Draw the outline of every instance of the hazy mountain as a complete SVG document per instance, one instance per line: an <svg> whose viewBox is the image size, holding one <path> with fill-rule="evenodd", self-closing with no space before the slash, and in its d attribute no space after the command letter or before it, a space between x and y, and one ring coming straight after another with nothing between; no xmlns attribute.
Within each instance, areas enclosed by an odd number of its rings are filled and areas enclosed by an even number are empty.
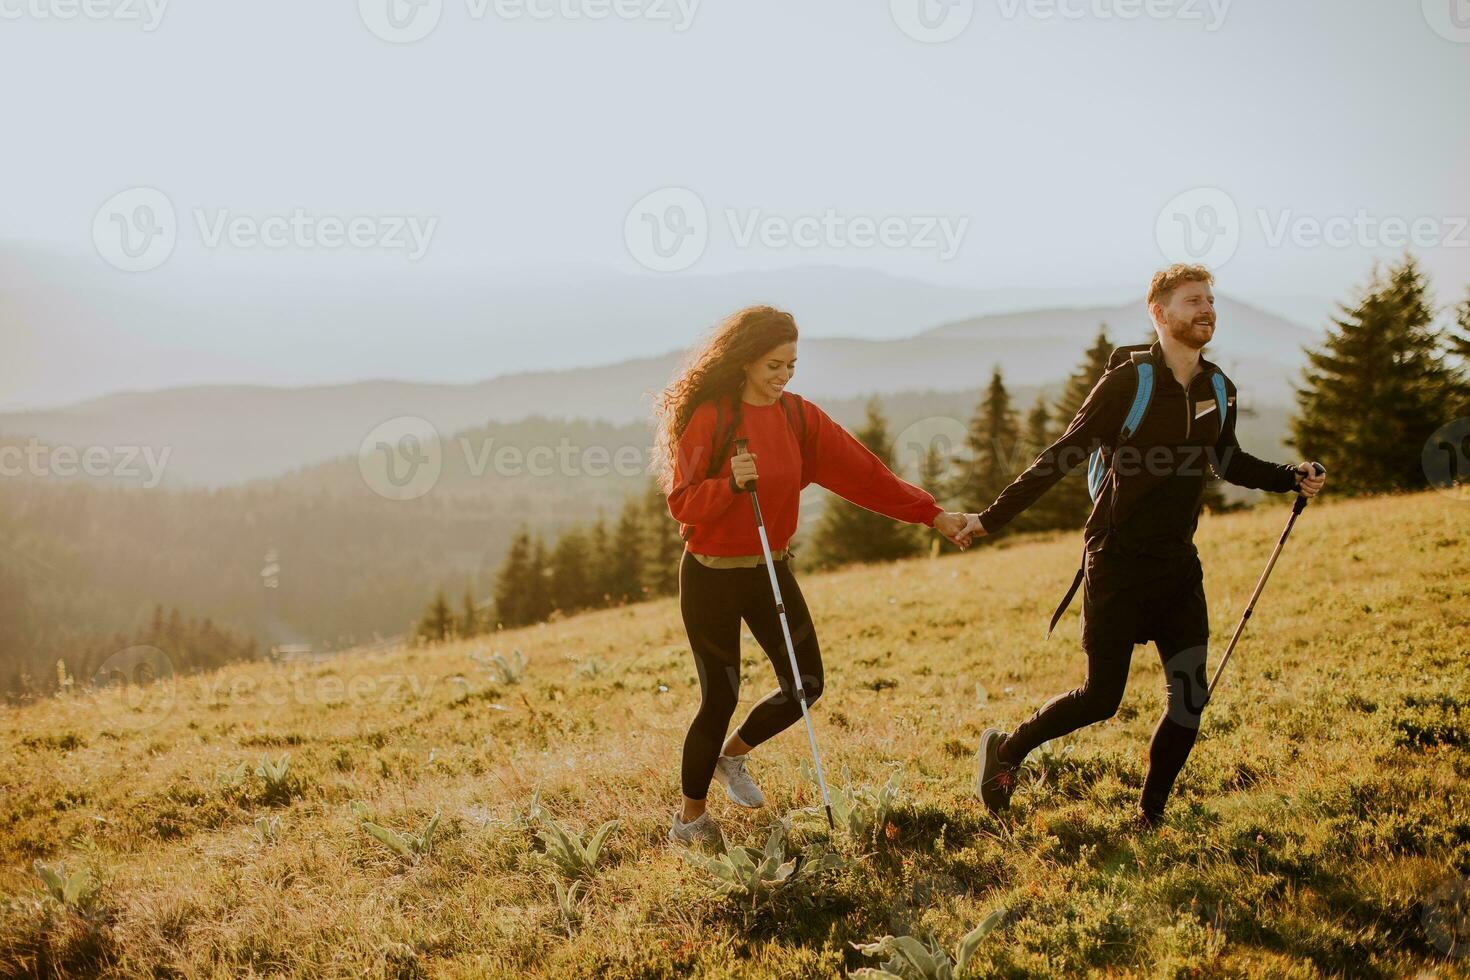
<svg viewBox="0 0 1470 980"><path fill-rule="evenodd" d="M384 380L292 388L236 385L204 386L114 394L55 409L0 414L0 433L10 439L32 435L49 444L168 450L165 484L218 486L275 475L355 451L380 423L399 416L421 416L443 436L493 421L512 421L536 415L604 420L619 424L648 418L654 394L667 382L683 355L677 350L607 365L507 374L463 385ZM1134 342L1145 335L1148 325L1141 303L1119 306L1043 309L953 321L905 338L884 340L803 336L795 390L818 401L915 390L962 391L982 385L994 364L1001 366L1010 385L1050 385L1066 375L1104 321L1116 343ZM1244 303L1221 298L1219 340L1210 352L1236 379L1248 403L1263 406L1288 404L1303 345L1313 340L1312 332ZM679 341L688 344L697 338L687 333Z"/></svg>
<svg viewBox="0 0 1470 980"><path fill-rule="evenodd" d="M600 269L562 268L555 277L515 275L495 268L338 257L306 262L250 253L211 263L176 255L155 271L128 275L113 269L95 255L68 256L23 244L0 245L0 409L64 406L110 393L207 385L333 386L372 377L436 383L466 383L532 370L563 370L654 357L688 345L698 333L735 308L762 301L793 310L807 337L834 336L876 339L910 336L926 326L975 314L1038 306L1038 290L935 285L864 269L814 266L724 275L627 275ZM1073 290L1077 302L1099 300L1097 290Z"/></svg>

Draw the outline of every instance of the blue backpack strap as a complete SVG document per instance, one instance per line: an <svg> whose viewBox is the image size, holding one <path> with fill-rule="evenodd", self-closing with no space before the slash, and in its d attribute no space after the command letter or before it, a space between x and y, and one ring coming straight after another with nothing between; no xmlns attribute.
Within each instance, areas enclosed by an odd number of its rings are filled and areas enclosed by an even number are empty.
<svg viewBox="0 0 1470 980"><path fill-rule="evenodd" d="M1228 399L1225 376L1217 370L1211 373L1211 380L1215 394L1220 430L1223 435L1227 419L1228 407Z"/></svg>
<svg viewBox="0 0 1470 980"><path fill-rule="evenodd" d="M1137 382L1133 401L1120 433L1119 444L1129 439L1135 434L1145 415L1150 403L1154 387L1154 368L1152 363L1147 361L1136 361Z"/></svg>
<svg viewBox="0 0 1470 980"><path fill-rule="evenodd" d="M1154 389L1154 366L1147 353L1139 350L1130 356L1135 369L1136 381L1133 399L1114 447L1114 458L1119 447L1134 435L1146 415ZM1097 449L1090 455L1087 475L1089 496L1096 501L1110 467L1103 465L1101 449ZM1078 570L1071 585L1050 620L1046 635L1048 639L1084 580L1085 550L1083 564Z"/></svg>
<svg viewBox="0 0 1470 980"><path fill-rule="evenodd" d="M1150 405L1154 387L1154 365L1145 357L1134 356L1133 360L1136 376L1135 390L1132 402L1121 428L1114 450L1133 436L1142 422ZM1090 499L1096 500L1108 471L1102 462L1101 449L1094 451L1089 459L1088 474L1088 487Z"/></svg>

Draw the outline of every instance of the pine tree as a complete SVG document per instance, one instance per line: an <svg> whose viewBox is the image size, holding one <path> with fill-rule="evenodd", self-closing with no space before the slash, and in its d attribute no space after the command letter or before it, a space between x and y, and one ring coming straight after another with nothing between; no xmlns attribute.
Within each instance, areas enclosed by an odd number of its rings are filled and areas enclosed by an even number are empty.
<svg viewBox="0 0 1470 980"><path fill-rule="evenodd" d="M458 635L462 637L473 637L479 635L483 630L482 616L476 606L475 600L471 589L467 587L463 595L461 616L457 628Z"/></svg>
<svg viewBox="0 0 1470 980"><path fill-rule="evenodd" d="M1455 326L1449 337L1449 348L1458 360L1458 386L1459 392L1457 416L1461 418L1470 417L1470 289L1467 289L1467 296L1455 309Z"/></svg>
<svg viewBox="0 0 1470 980"><path fill-rule="evenodd" d="M615 587L613 579L613 556L612 543L603 509L599 507L597 518L588 532L587 561L587 579L592 598L591 603L592 607L600 607L611 603Z"/></svg>
<svg viewBox="0 0 1470 980"><path fill-rule="evenodd" d="M502 627L510 628L531 622L532 605L530 576L532 557L532 546L529 532L523 524L513 536L510 548L497 575L494 594L496 620Z"/></svg>
<svg viewBox="0 0 1470 980"><path fill-rule="evenodd" d="M553 605L564 614L569 614L593 605L600 600L600 596L594 596L591 586L588 564L589 555L587 534L579 527L572 527L562 532L552 552L550 560L550 589Z"/></svg>
<svg viewBox="0 0 1470 980"><path fill-rule="evenodd" d="M453 637L455 626L455 618L444 593L441 589L425 611L416 631L420 639L429 642L444 642Z"/></svg>
<svg viewBox="0 0 1470 980"><path fill-rule="evenodd" d="M1107 334L1107 325L1103 322L1092 345L1085 353L1077 369L1070 375L1053 413L1052 439L1059 437L1070 424L1089 394L1106 371L1113 345ZM1055 515L1055 526L1062 528L1081 528L1092 511L1092 502L1088 492L1084 465L1079 465L1045 495L1051 499L1048 506Z"/></svg>
<svg viewBox="0 0 1470 980"><path fill-rule="evenodd" d="M1053 436L1051 411L1043 394L1038 394L1037 400L1027 415L1021 444L1024 450L1023 456L1026 466L1051 444ZM1063 527L1061 511L1053 494L1049 493L1044 495L1023 513L1016 522L1019 529L1034 531L1051 530Z"/></svg>
<svg viewBox="0 0 1470 980"><path fill-rule="evenodd" d="M641 601L644 597L643 584L644 560L644 538L642 514L643 509L638 498L631 496L625 499L613 539L609 565L610 594L614 603Z"/></svg>
<svg viewBox="0 0 1470 980"><path fill-rule="evenodd" d="M961 491L962 509L968 512L982 511L991 504L1022 468L1019 424L1000 370L997 366L993 371L990 383L971 421L967 437L968 456L965 485Z"/></svg>
<svg viewBox="0 0 1470 980"><path fill-rule="evenodd" d="M813 562L816 567L829 567L855 562L889 561L917 554L924 546L924 534L916 530L916 526L897 521L833 495L828 495L814 535ZM865 425L853 435L889 468L894 465L894 449L879 399L875 397L867 403Z"/></svg>
<svg viewBox="0 0 1470 980"><path fill-rule="evenodd" d="M644 579L650 596L665 596L678 594L679 567L685 545L678 532L678 525L669 512L666 496L654 481L650 480L649 485L643 494L644 512L642 520L645 535L644 550Z"/></svg>
<svg viewBox="0 0 1470 980"><path fill-rule="evenodd" d="M554 607L551 591L550 577L551 569L544 538L539 533L535 535L527 575L527 597L526 622L535 623L545 621L550 615Z"/></svg>
<svg viewBox="0 0 1470 980"><path fill-rule="evenodd" d="M918 478L918 485L930 492L941 506L946 506L951 497L952 490L949 475L951 460L945 453L937 440L931 440L920 460Z"/></svg>
<svg viewBox="0 0 1470 980"><path fill-rule="evenodd" d="M1444 340L1433 328L1427 281L1411 255L1386 269L1376 265L1369 283L1351 309L1345 305L1321 347L1308 353L1308 364L1303 371L1303 387L1297 392L1298 410L1292 421L1292 443L1306 458L1328 459L1338 493L1359 494L1421 488L1425 482L1421 461L1422 448L1429 436L1447 420L1446 408L1457 397L1455 372L1443 354Z"/></svg>

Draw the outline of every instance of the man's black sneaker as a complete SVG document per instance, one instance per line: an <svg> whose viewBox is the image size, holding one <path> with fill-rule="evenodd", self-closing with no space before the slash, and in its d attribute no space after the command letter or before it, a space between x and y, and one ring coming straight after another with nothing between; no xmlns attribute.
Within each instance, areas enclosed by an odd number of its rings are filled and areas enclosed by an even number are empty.
<svg viewBox="0 0 1470 980"><path fill-rule="evenodd" d="M1017 765L1001 761L999 748L1007 733L991 727L982 734L977 755L977 768L976 791L990 812L998 812L1007 809L1014 788Z"/></svg>

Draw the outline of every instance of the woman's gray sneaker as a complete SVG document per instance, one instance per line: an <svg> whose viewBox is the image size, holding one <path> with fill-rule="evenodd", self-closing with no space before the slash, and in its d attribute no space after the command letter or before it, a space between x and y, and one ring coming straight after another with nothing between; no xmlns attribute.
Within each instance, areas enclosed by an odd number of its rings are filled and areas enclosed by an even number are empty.
<svg viewBox="0 0 1470 980"><path fill-rule="evenodd" d="M713 778L723 785L729 798L737 805L748 808L761 808L765 803L764 795L745 770L747 755L733 757L721 755L717 760Z"/></svg>
<svg viewBox="0 0 1470 980"><path fill-rule="evenodd" d="M678 811L674 811L671 829L667 839L676 843L708 850L722 851L725 845L722 834L718 826L707 811L687 824L682 822Z"/></svg>

